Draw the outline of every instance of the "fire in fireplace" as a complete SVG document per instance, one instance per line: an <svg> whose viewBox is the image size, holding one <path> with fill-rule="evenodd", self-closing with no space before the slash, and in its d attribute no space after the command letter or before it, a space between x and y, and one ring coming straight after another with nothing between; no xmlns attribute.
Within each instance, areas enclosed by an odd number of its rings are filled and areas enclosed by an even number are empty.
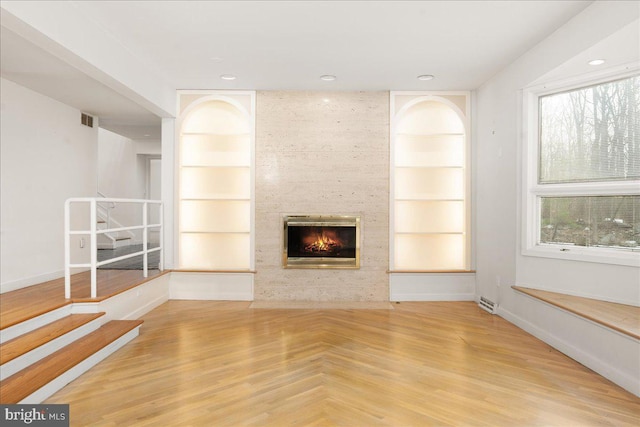
<svg viewBox="0 0 640 427"><path fill-rule="evenodd" d="M287 268L359 268L360 217L354 216L302 215L284 217L284 237L283 266Z"/></svg>

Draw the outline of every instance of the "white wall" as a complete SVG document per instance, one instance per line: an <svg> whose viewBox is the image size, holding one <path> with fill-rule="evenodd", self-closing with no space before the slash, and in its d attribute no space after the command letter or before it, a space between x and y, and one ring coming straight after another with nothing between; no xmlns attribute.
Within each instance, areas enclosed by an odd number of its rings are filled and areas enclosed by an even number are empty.
<svg viewBox="0 0 640 427"><path fill-rule="evenodd" d="M510 288L514 284L638 304L639 273L638 268L530 257L520 255L520 196L522 191L521 174L521 131L522 89L602 40L638 19L638 8L636 2L596 2L574 18L552 35L482 86L477 92L475 165L477 181L477 276L478 294L497 301L500 306L500 314L579 361L635 393L640 394L640 346L637 342L556 309L551 309L540 302L521 295Z"/></svg>
<svg viewBox="0 0 640 427"><path fill-rule="evenodd" d="M1 79L1 135L1 179L0 290L4 292L62 276L64 267L63 215L65 199L72 197L94 196L96 192L97 144L97 127L90 128L80 124L80 111L34 92L5 79ZM88 244L82 251L73 243L72 247L80 257L88 253Z"/></svg>
<svg viewBox="0 0 640 427"><path fill-rule="evenodd" d="M144 199L146 174L145 163L140 164L136 150L136 143L130 139L107 130L100 128L99 132L98 153L98 191L103 195L109 198ZM118 203L111 210L111 218L117 222L111 226L133 226L142 224L142 209L140 205L123 203ZM129 234L122 237L132 237L132 243L141 241L141 232L135 231L133 237Z"/></svg>
<svg viewBox="0 0 640 427"><path fill-rule="evenodd" d="M129 198L143 198L139 190L137 170L137 157L136 144L130 139L107 130L100 128L98 135L98 191L108 197Z"/></svg>

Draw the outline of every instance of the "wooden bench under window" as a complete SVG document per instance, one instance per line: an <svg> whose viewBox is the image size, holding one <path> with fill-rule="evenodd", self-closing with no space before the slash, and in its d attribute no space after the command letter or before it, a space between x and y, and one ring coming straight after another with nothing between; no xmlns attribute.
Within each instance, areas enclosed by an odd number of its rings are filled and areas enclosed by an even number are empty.
<svg viewBox="0 0 640 427"><path fill-rule="evenodd" d="M640 307L603 301L559 293L540 290L517 286L511 286L514 290L562 309L587 319L634 338L640 340Z"/></svg>

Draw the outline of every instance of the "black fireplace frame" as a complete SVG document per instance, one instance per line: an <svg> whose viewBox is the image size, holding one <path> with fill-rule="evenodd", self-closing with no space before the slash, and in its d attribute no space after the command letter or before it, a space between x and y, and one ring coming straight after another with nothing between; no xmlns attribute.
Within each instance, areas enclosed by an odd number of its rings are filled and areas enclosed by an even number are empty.
<svg viewBox="0 0 640 427"><path fill-rule="evenodd" d="M283 268L292 269L359 269L360 265L361 217L356 215L341 215L307 214L305 215L283 215L283 237L282 264ZM296 227L294 226L317 227L355 227L355 257L328 257L314 256L290 257L288 254L288 243L289 227Z"/></svg>

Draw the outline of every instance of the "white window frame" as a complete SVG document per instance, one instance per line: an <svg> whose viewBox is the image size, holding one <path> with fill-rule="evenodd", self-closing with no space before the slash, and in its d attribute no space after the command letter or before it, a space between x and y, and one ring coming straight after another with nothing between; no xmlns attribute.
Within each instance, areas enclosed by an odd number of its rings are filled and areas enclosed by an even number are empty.
<svg viewBox="0 0 640 427"><path fill-rule="evenodd" d="M540 197L603 196L640 195L640 180L626 181L611 181L550 184L538 184L539 141L539 99L546 95L563 92L633 76L640 72L640 62L620 67L612 68L580 77L523 88L523 110L522 133L523 160L522 175L523 184L522 199L522 255L559 259L612 264L640 267L640 247L630 251L597 247L587 247L556 243L538 244L540 229Z"/></svg>

